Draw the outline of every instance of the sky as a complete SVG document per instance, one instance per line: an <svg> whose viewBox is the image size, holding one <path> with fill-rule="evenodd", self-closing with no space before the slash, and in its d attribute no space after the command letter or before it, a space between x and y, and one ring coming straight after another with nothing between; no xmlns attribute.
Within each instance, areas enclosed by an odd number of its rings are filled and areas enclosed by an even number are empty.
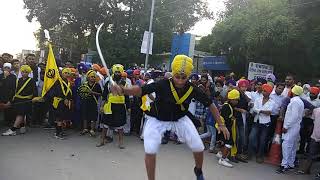
<svg viewBox="0 0 320 180"><path fill-rule="evenodd" d="M215 22L214 20L204 19L195 24L195 25L189 32L196 35L201 36L205 36L211 33L211 31L215 24ZM214 12L215 14L223 10L224 10L224 0L207 0L209 4L209 7L210 11Z"/></svg>
<svg viewBox="0 0 320 180"><path fill-rule="evenodd" d="M0 0L0 7L3 7L0 12L0 21L2 26L0 29L0 54L7 52L14 55L21 53L22 49L31 50L37 50L36 43L37 43L33 33L40 28L40 24L36 21L29 23L26 18L27 10L23 9L24 4L22 0ZM211 30L214 25L214 20L202 20L195 25L190 32L200 36L204 36L210 34ZM223 0L207 0L209 3L209 7L211 11L216 12L224 9L224 5L223 4Z"/></svg>

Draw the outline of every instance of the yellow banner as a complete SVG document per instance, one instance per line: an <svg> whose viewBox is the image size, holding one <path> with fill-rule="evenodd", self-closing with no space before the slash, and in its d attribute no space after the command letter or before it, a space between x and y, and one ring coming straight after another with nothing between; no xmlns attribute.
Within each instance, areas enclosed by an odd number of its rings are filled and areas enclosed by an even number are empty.
<svg viewBox="0 0 320 180"><path fill-rule="evenodd" d="M42 97L46 94L55 83L60 77L59 72L53 52L51 44L49 43L48 47L49 47L48 59L47 60L46 66L44 79L44 83L42 91Z"/></svg>

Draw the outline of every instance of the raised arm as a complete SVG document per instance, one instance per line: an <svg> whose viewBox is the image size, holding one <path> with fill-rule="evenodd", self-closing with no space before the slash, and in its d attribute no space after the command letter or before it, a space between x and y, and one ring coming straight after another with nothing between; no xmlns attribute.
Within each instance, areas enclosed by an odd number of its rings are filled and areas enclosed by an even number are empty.
<svg viewBox="0 0 320 180"><path fill-rule="evenodd" d="M122 89L120 92L122 91L123 94L128 95L136 96L140 96L142 95L142 91L141 87L140 87L136 85L129 87L120 87L120 89Z"/></svg>
<svg viewBox="0 0 320 180"><path fill-rule="evenodd" d="M136 85L129 87L120 86L116 84L112 85L111 88L111 92L114 94L119 94L119 95L123 94L133 96L142 96L146 94L151 94L151 93L160 91L161 87L167 82L163 81L159 81L161 82L150 83L152 84L147 84L142 87Z"/></svg>

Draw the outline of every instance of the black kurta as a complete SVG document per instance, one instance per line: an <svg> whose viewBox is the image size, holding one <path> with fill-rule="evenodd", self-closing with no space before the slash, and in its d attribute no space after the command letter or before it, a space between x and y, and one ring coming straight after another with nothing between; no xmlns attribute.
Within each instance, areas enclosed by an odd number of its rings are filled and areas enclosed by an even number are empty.
<svg viewBox="0 0 320 180"><path fill-rule="evenodd" d="M12 74L11 74L5 78L4 79L4 74L0 74L0 102L2 103L6 103L12 100L15 93L16 83L16 76Z"/></svg>
<svg viewBox="0 0 320 180"><path fill-rule="evenodd" d="M69 107L64 104L64 100L66 99L70 101L71 99L72 101L72 91L69 91L65 96L62 89L61 88L60 81L56 81L56 82L45 96L45 100L49 102L53 108L55 117L59 120L66 120L70 119L70 115L71 111L70 107ZM58 108L54 108L53 105L53 101L54 97L57 97L62 98L57 107ZM66 85L63 84L63 89L64 87L66 93L67 89ZM72 88L70 87L69 87L70 89ZM68 84L66 81L65 82Z"/></svg>
<svg viewBox="0 0 320 180"><path fill-rule="evenodd" d="M170 80L160 80L160 81L149 84L142 87L142 96L147 94L156 93L156 97L155 101L151 103L151 108L150 112L146 112L146 114L154 117L161 121L177 121L188 114L188 108L190 103L193 98L200 102L206 107L211 106L212 102L206 94L199 88L195 86L189 82L187 82L184 88L180 90L176 89L179 97L180 98L186 93L191 86L193 86L193 91L188 97L182 104L185 110L182 110L180 105L177 104L170 87Z"/></svg>
<svg viewBox="0 0 320 180"><path fill-rule="evenodd" d="M248 110L248 103L246 99L244 94L240 93L240 98L238 104L237 103L236 108L240 108L246 110ZM235 118L236 116L237 121L237 125L239 126L243 126L243 122L242 113L238 111L235 111L234 114Z"/></svg>
<svg viewBox="0 0 320 180"><path fill-rule="evenodd" d="M112 114L103 114L103 123L108 126L111 127L120 127L125 125L126 123L126 107L130 107L129 104L129 97L127 96L125 96L125 104L111 104L111 108ZM108 83L106 83L103 93L102 98L103 96L103 100L107 100L110 92L108 87Z"/></svg>
<svg viewBox="0 0 320 180"><path fill-rule="evenodd" d="M32 110L32 102L29 100L32 100L32 98L37 96L38 93L35 81L31 78L31 79L24 88L19 94L21 96L30 96L31 94L31 97L26 99L24 98L22 98L14 97L12 103L17 105L13 105L14 108L17 115L21 115L23 116L27 114L31 114ZM17 93L29 78L24 79L19 77L18 84L16 87L15 92Z"/></svg>
<svg viewBox="0 0 320 180"><path fill-rule="evenodd" d="M224 139L224 137L222 133L221 132L218 136L218 139L223 141L226 144L233 145L234 142L233 141L231 137L232 137L232 129L233 121L235 120L232 113L235 112L234 109L231 105L227 104L224 104L221 109L221 116L223 117L225 121L225 125L228 130L230 134L230 139L228 140ZM231 109L232 107L233 109Z"/></svg>
<svg viewBox="0 0 320 180"><path fill-rule="evenodd" d="M82 120L86 120L95 121L97 120L98 113L98 109L97 102L98 101L100 96L96 95L91 95L85 99L81 99L80 101L81 105L80 106L81 112L81 116ZM102 91L100 85L97 83L90 85L88 82L88 86L93 92L100 93L101 95Z"/></svg>

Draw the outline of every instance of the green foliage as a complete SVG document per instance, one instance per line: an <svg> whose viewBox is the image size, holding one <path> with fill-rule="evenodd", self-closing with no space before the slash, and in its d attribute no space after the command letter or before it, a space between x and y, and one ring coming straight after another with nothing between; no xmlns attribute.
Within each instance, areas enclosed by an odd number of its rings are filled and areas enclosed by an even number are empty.
<svg viewBox="0 0 320 180"><path fill-rule="evenodd" d="M251 61L271 64L275 66L276 73L282 78L288 71L296 74L303 79L312 78L319 74L317 68L319 68L319 63L318 59L320 54L319 49L320 41L319 27L320 3L317 4L313 3L311 8L302 2L290 2L286 0L228 0L226 3L226 11L222 13L220 18L209 36L203 38L200 43L199 50L207 50L215 54L226 54L231 65L239 74L246 74L247 63Z"/></svg>
<svg viewBox="0 0 320 180"><path fill-rule="evenodd" d="M79 59L81 53L85 53L89 49L96 50L95 39L95 34L97 26L104 21L104 28L101 33L100 40L100 45L105 56L110 64L117 63L127 64L133 62L140 64L144 62L144 55L140 54L140 48L142 41L144 31L148 29L151 4L151 0L53 0L24 0L25 7L28 11L27 19L30 21L35 18L40 22L42 29L49 29L54 43L67 52L71 50L77 54L75 58ZM181 29L185 31L189 30L200 18L212 16L208 10L207 4L201 0L185 0L181 1L163 0L156 0L154 22L154 43L153 50L154 54L161 53L170 49L172 33ZM39 32L38 35L39 45L42 45L44 39Z"/></svg>

